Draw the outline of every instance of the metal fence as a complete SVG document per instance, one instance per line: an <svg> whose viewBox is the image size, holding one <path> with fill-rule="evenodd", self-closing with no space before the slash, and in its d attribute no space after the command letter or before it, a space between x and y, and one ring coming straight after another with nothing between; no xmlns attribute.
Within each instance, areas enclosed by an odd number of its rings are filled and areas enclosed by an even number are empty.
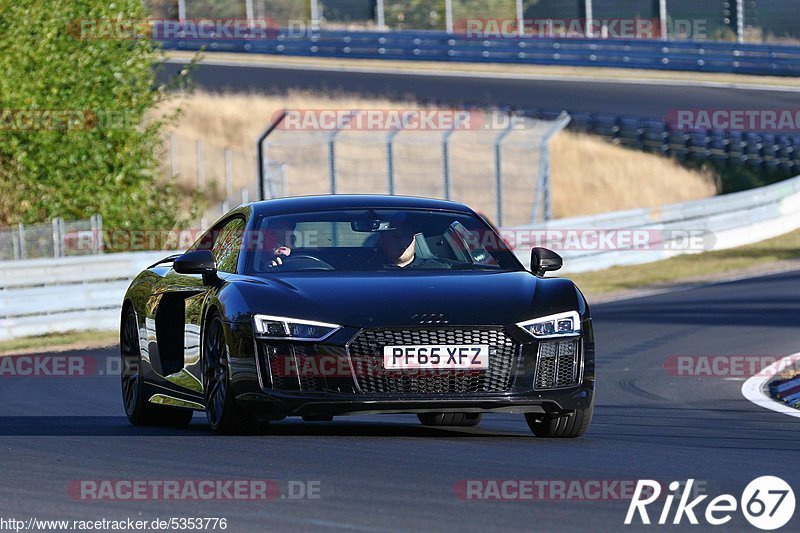
<svg viewBox="0 0 800 533"><path fill-rule="evenodd" d="M550 195L549 140L569 123L569 116L565 114L548 121L491 112L472 113L473 123L481 123L481 128L454 128L442 130L424 130L399 127L385 130L352 128L368 110L352 111L333 129L295 130L281 127L287 116L279 117L259 144L262 155L262 198L289 195L353 193L406 194L465 201L499 225L530 223L551 218Z"/></svg>
<svg viewBox="0 0 800 533"><path fill-rule="evenodd" d="M94 215L88 220L66 221L61 218L52 218L51 223L27 225L21 223L14 227L0 230L0 260L17 260L43 258L59 258L71 256L102 254L103 250L102 227L102 218L98 215Z"/></svg>
<svg viewBox="0 0 800 533"><path fill-rule="evenodd" d="M189 20L203 18L267 19L277 26L318 29L439 30L454 33L465 20L478 19L518 21L520 25L533 21L555 21L582 22L585 36L603 36L613 32L613 25L619 20L649 20L655 22L656 36L662 39L692 39L753 41L800 39L800 17L796 8L796 0L713 0L702 2L691 0L193 0L146 0L151 12L157 18Z"/></svg>
<svg viewBox="0 0 800 533"><path fill-rule="evenodd" d="M256 155L252 152L244 152L230 147L213 144L200 139L181 136L171 132L166 139L167 156L164 162L163 175L174 177L184 189L201 191L210 206L199 223L202 230L223 214L242 203L258 199L258 165ZM269 187L278 196L285 196L284 187L277 176L279 182Z"/></svg>

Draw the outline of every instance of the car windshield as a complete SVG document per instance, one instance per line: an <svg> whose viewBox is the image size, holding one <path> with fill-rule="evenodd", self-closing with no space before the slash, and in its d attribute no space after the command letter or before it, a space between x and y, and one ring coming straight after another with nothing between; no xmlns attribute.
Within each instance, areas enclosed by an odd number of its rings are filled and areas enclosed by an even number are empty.
<svg viewBox="0 0 800 533"><path fill-rule="evenodd" d="M496 232L481 218L470 214L442 211L402 209L363 209L328 211L261 217L243 243L247 256L248 274L276 274L282 272L326 271L357 272L460 270L465 271L514 271L524 269Z"/></svg>

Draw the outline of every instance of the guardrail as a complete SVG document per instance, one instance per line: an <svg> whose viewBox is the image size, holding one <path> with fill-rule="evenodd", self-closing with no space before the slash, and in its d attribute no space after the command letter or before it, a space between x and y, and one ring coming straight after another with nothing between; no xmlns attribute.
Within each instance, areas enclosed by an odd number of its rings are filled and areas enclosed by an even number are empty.
<svg viewBox="0 0 800 533"><path fill-rule="evenodd" d="M123 296L130 282L140 271L161 258L168 256L169 252L159 251L72 257L53 259L37 259L13 261L0 263L0 341L19 337L75 330L112 330L119 327L119 315Z"/></svg>
<svg viewBox="0 0 800 533"><path fill-rule="evenodd" d="M547 246L548 240L566 244L570 248L569 239L588 240L589 246L579 244L576 249L561 249L554 247L565 259L564 273L595 271L613 266L649 263L688 253L699 253L708 249L721 250L759 242L800 228L800 176L779 183L752 190L701 200L650 208L615 212L592 216L556 220L545 223L515 228L518 232L546 241L540 245ZM609 232L625 232L626 237L639 235L640 243L615 247L619 241L612 239L610 248L595 237ZM530 265L529 248L516 248L515 253L526 265Z"/></svg>
<svg viewBox="0 0 800 533"><path fill-rule="evenodd" d="M241 52L291 56L496 63L607 67L788 76L800 74L800 47L787 45L745 44L711 41L679 41L557 38L553 37L517 38L500 37L482 38L436 31L403 31L381 32L359 31L327 31L294 33L282 28L269 38L213 39L194 39L188 31L185 39L168 39L161 41L166 49Z"/></svg>
<svg viewBox="0 0 800 533"><path fill-rule="evenodd" d="M713 249L725 249L761 241L800 228L800 176L783 182L758 189L702 200L648 209L638 209L577 218L556 220L548 223L510 228L514 232L548 238L548 231L563 237L566 232L638 231L648 235L647 248L562 250L555 247L565 258L565 273L599 270L612 266L653 262L682 254L702 251L675 244L689 235L700 236L705 244L713 244ZM0 340L62 331L117 328L122 299L131 279L145 267L175 252L157 251L52 259L25 260L0 263ZM529 266L530 246L518 246L515 251L523 263Z"/></svg>

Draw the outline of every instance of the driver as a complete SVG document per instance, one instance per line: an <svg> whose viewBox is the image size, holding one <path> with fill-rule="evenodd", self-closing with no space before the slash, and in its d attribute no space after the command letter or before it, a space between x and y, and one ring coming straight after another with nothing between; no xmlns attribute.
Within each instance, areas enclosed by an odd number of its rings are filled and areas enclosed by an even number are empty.
<svg viewBox="0 0 800 533"><path fill-rule="evenodd" d="M265 250L270 251L265 256L262 265L266 269L278 267L283 265L283 259L290 256L295 245L296 239L295 233L296 225L286 220L279 220L269 224L264 236Z"/></svg>
<svg viewBox="0 0 800 533"><path fill-rule="evenodd" d="M403 224L394 229L381 231L377 253L367 264L369 270L420 269L446 269L450 266L436 258L422 258L416 254L416 242L417 236L412 228L407 224Z"/></svg>

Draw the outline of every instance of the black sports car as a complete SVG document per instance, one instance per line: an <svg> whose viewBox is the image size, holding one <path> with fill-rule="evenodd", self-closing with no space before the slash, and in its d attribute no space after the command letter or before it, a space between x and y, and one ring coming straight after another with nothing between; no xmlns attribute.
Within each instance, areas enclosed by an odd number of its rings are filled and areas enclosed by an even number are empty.
<svg viewBox="0 0 800 533"><path fill-rule="evenodd" d="M167 257L136 276L124 298L121 320L122 391L126 414L133 424L188 425L194 410L205 410L211 429L221 433L249 432L291 415L322 422L346 414L415 413L425 425L470 426L478 424L484 412L522 413L535 435L549 437L576 437L585 432L592 418L595 374L593 333L588 305L578 288L568 279L543 277L562 266L559 255L541 248L533 249L532 272L526 271L495 230L466 205L447 201L406 197L340 195L281 199L242 205L224 216L183 255Z"/></svg>

